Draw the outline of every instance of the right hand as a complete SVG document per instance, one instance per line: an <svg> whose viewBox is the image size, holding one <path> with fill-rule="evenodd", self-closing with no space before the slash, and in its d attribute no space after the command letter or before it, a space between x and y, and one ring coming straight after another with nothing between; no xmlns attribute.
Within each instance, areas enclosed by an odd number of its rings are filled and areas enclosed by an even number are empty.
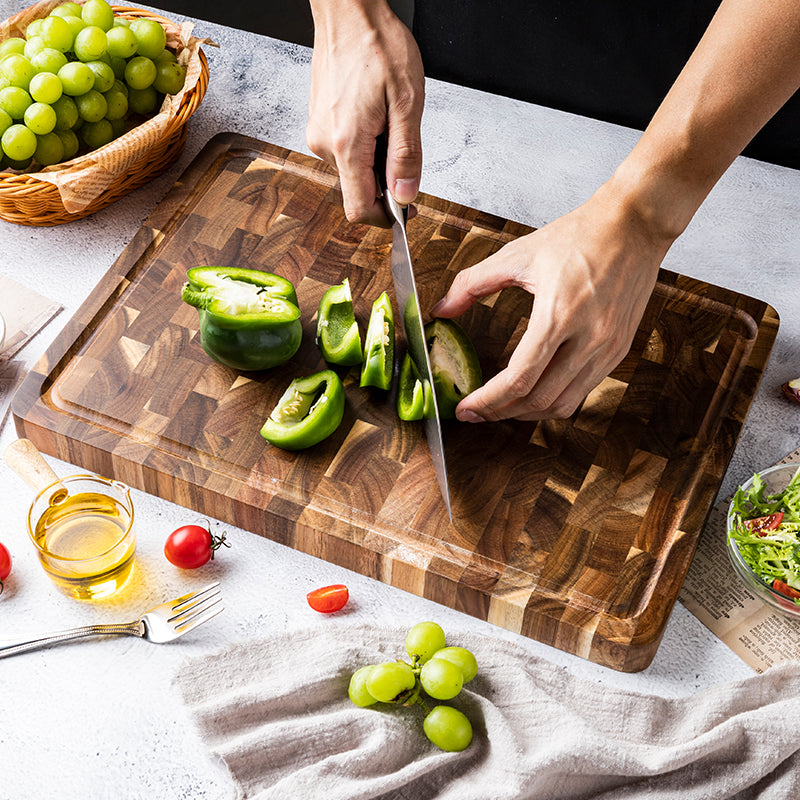
<svg viewBox="0 0 800 800"><path fill-rule="evenodd" d="M412 203L418 193L422 164L420 125L424 101L424 73L420 53L411 33L382 0L322 0L311 3L315 21L315 38L311 69L311 87L306 138L311 151L336 166L339 173L345 213L348 220L386 227L390 224L378 195L374 169L375 139L384 132L388 133L386 176L388 189L400 204Z"/></svg>

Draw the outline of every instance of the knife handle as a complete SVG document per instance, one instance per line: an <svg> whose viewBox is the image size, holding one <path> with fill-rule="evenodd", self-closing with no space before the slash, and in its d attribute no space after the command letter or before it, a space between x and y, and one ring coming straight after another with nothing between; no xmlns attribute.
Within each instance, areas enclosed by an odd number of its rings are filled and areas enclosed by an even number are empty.
<svg viewBox="0 0 800 800"><path fill-rule="evenodd" d="M374 170L380 193L387 215L392 223L398 223L405 228L409 215L409 206L398 203L387 187L386 168L388 149L388 136L385 132L376 137L374 164Z"/></svg>

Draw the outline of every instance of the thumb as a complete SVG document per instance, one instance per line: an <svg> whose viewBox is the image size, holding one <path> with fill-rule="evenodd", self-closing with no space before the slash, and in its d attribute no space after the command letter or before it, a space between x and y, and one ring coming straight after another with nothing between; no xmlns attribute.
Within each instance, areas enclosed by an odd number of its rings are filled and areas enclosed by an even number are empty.
<svg viewBox="0 0 800 800"><path fill-rule="evenodd" d="M386 170L387 184L394 198L404 206L413 202L418 194L422 167L422 148L419 121L405 119L389 126Z"/></svg>

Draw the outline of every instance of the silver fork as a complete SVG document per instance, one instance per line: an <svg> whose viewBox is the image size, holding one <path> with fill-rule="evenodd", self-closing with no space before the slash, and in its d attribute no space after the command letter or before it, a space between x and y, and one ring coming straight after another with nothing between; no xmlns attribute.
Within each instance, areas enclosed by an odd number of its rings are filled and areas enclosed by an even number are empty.
<svg viewBox="0 0 800 800"><path fill-rule="evenodd" d="M159 605L142 615L140 619L128 623L110 624L97 624L74 628L42 635L33 639L0 642L0 658L84 637L99 635L130 635L139 637L155 643L166 643L174 640L214 617L223 610L218 581L203 588Z"/></svg>

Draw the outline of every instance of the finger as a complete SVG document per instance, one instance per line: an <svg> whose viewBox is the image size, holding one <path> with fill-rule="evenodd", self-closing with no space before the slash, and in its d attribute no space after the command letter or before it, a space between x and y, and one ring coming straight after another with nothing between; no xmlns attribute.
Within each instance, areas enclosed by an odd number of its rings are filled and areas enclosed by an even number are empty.
<svg viewBox="0 0 800 800"><path fill-rule="evenodd" d="M527 405L539 379L556 353L556 348L540 335L537 329L529 325L505 368L479 388L462 400L456 410L456 417L464 422L489 421L496 421L513 417L524 409L528 410ZM541 406L545 409L551 402L546 399Z"/></svg>
<svg viewBox="0 0 800 800"><path fill-rule="evenodd" d="M387 185L398 203L409 205L416 199L419 189L422 167L422 148L419 117L415 116L396 119L389 118L388 142L386 164L386 175Z"/></svg>
<svg viewBox="0 0 800 800"><path fill-rule="evenodd" d="M524 254L518 256L513 241L483 261L458 273L455 277L445 296L432 309L432 315L442 317L455 317L467 310L475 301L511 286L520 286L533 292L533 287L526 281L520 278L523 263L521 259Z"/></svg>
<svg viewBox="0 0 800 800"><path fill-rule="evenodd" d="M371 161L368 169L359 164L351 161L337 164L339 170L340 184L342 192L345 214L348 220L355 223L365 223L381 227L392 227L379 195L377 183Z"/></svg>

